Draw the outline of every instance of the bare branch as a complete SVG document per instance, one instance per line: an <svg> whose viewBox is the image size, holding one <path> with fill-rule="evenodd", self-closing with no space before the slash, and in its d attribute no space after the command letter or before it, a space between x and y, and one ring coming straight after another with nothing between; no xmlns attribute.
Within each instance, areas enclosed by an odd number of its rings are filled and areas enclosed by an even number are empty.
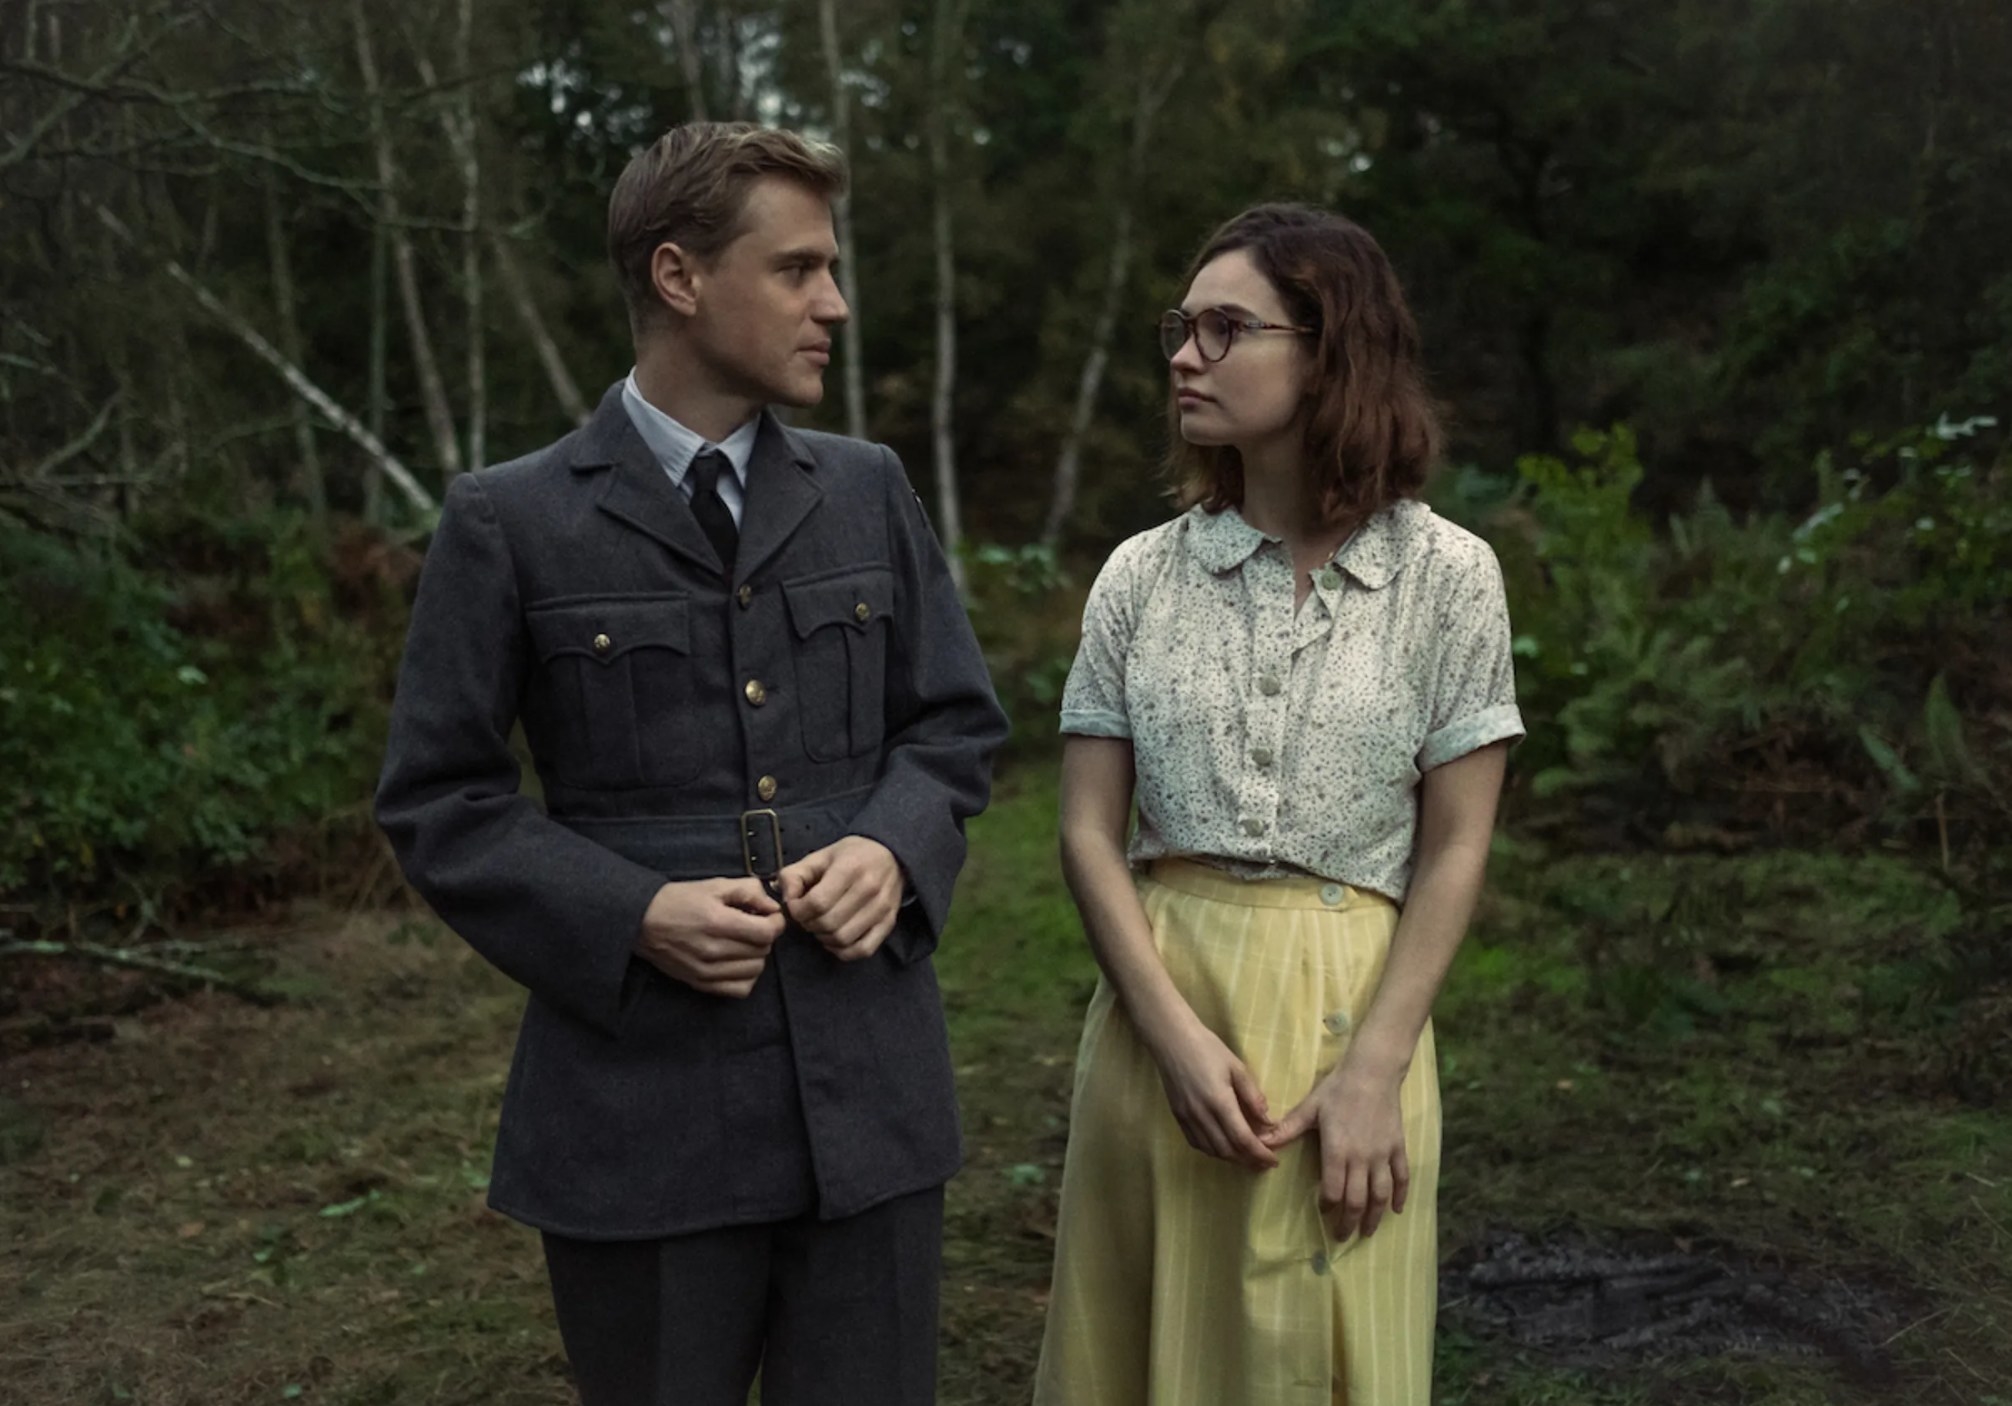
<svg viewBox="0 0 2012 1406"><path fill-rule="evenodd" d="M52 453L26 470L21 477L28 481L43 481L64 464L84 453L103 434L120 399L120 393L115 392L105 403L85 430Z"/></svg>
<svg viewBox="0 0 2012 1406"><path fill-rule="evenodd" d="M197 281L176 261L168 258L162 265L167 273L283 378L289 386L376 460L416 509L429 516L437 511L437 504L411 473L375 436L276 348L248 322ZM86 196L84 201L115 235L137 250L146 251L135 235L106 207Z"/></svg>

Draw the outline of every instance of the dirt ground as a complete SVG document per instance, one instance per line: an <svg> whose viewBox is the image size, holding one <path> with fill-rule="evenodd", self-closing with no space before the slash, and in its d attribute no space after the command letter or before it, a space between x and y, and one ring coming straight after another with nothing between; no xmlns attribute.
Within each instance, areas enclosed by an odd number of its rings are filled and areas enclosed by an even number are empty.
<svg viewBox="0 0 2012 1406"><path fill-rule="evenodd" d="M1907 869L1814 857L1700 861L1663 857L1559 863L1505 840L1495 886L1438 1014L1447 1114L1439 1400L1464 1404L1890 1401L2012 1406L2012 1117L2004 1103L1950 1092L1964 1020L1935 1003L1934 970L1909 966L1960 924ZM558 1406L570 1397L534 1235L483 1208L488 1156L520 995L420 912L302 909L248 937L294 996L266 1009L220 993L190 993L70 1027L91 1037L17 1044L0 1064L0 1400L12 1406L220 1406L291 1401ZM1052 869L1052 783L1018 784L974 831L974 862L941 964L963 1094L970 1162L949 1197L942 1378L946 1406L1023 1403L1042 1320L1076 1028L1094 973Z"/></svg>

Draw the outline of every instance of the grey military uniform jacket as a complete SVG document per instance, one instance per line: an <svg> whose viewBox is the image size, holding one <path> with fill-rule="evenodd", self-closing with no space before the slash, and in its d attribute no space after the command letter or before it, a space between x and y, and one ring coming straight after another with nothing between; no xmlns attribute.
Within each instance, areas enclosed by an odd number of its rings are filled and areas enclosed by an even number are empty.
<svg viewBox="0 0 2012 1406"><path fill-rule="evenodd" d="M785 1175L764 1162L798 1160L818 1214L837 1218L949 1178L962 1155L943 1018L931 961L965 852L964 821L983 807L1005 722L937 542L894 454L882 446L786 428L765 413L749 463L741 538L730 582L690 510L630 423L616 385L584 428L537 453L454 481L424 566L398 685L376 813L409 880L450 926L529 993L505 1096L490 1194L493 1207L537 1228L585 1238L645 1238L791 1214ZM872 959L842 964L794 927L779 940L755 998L702 995L632 955L643 913L662 882L769 870L851 832L882 841L900 861L911 890L895 931ZM521 793L510 737L519 720L543 789L543 807Z"/></svg>

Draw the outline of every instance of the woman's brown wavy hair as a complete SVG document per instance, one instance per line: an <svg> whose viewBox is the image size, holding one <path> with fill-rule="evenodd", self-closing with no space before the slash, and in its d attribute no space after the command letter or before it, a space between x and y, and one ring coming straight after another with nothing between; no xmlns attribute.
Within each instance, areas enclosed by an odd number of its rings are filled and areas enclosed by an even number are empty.
<svg viewBox="0 0 2012 1406"><path fill-rule="evenodd" d="M1317 330L1311 380L1313 403L1305 427L1305 456L1313 499L1329 521L1359 521L1394 501L1417 495L1439 453L1442 429L1423 380L1417 328L1387 256L1367 230L1342 216L1303 205L1274 203L1255 206L1227 222L1208 240L1189 270L1188 283L1214 258L1242 248L1284 300L1291 321ZM1200 504L1212 512L1243 503L1242 458L1232 446L1194 446L1180 437L1178 404L1170 403L1171 448L1168 465L1180 507Z"/></svg>

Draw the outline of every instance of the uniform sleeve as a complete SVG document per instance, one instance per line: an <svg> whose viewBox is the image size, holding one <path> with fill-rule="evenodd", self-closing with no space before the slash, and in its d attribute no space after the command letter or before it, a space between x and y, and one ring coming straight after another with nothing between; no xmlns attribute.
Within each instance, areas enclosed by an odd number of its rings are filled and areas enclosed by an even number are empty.
<svg viewBox="0 0 2012 1406"><path fill-rule="evenodd" d="M984 660L939 544L896 456L883 446L883 473L898 588L895 627L887 667L885 765L874 791L851 822L850 831L885 844L901 864L914 896L889 942L900 960L914 960L934 947L947 919L954 883L966 856L965 821L984 809L990 794L991 758L1007 737L1007 720L994 695Z"/></svg>
<svg viewBox="0 0 2012 1406"><path fill-rule="evenodd" d="M1432 686L1428 730L1416 762L1420 771L1428 771L1497 741L1521 739L1526 733L1515 699L1511 633L1502 574L1493 553L1484 546L1463 567L1440 603L1434 625L1439 644L1436 673Z"/></svg>
<svg viewBox="0 0 2012 1406"><path fill-rule="evenodd" d="M633 949L644 913L664 879L558 824L519 791L520 771L509 744L529 663L526 635L508 538L477 476L465 474L453 482L426 558L401 666L374 812L409 882L451 928L494 965L537 995L613 1035L635 988Z"/></svg>
<svg viewBox="0 0 2012 1406"><path fill-rule="evenodd" d="M1060 731L1065 734L1128 739L1133 735L1125 697L1126 663L1136 622L1134 578L1139 564L1136 540L1121 545L1106 563L1094 583L1085 606L1080 644L1065 684L1061 708Z"/></svg>

